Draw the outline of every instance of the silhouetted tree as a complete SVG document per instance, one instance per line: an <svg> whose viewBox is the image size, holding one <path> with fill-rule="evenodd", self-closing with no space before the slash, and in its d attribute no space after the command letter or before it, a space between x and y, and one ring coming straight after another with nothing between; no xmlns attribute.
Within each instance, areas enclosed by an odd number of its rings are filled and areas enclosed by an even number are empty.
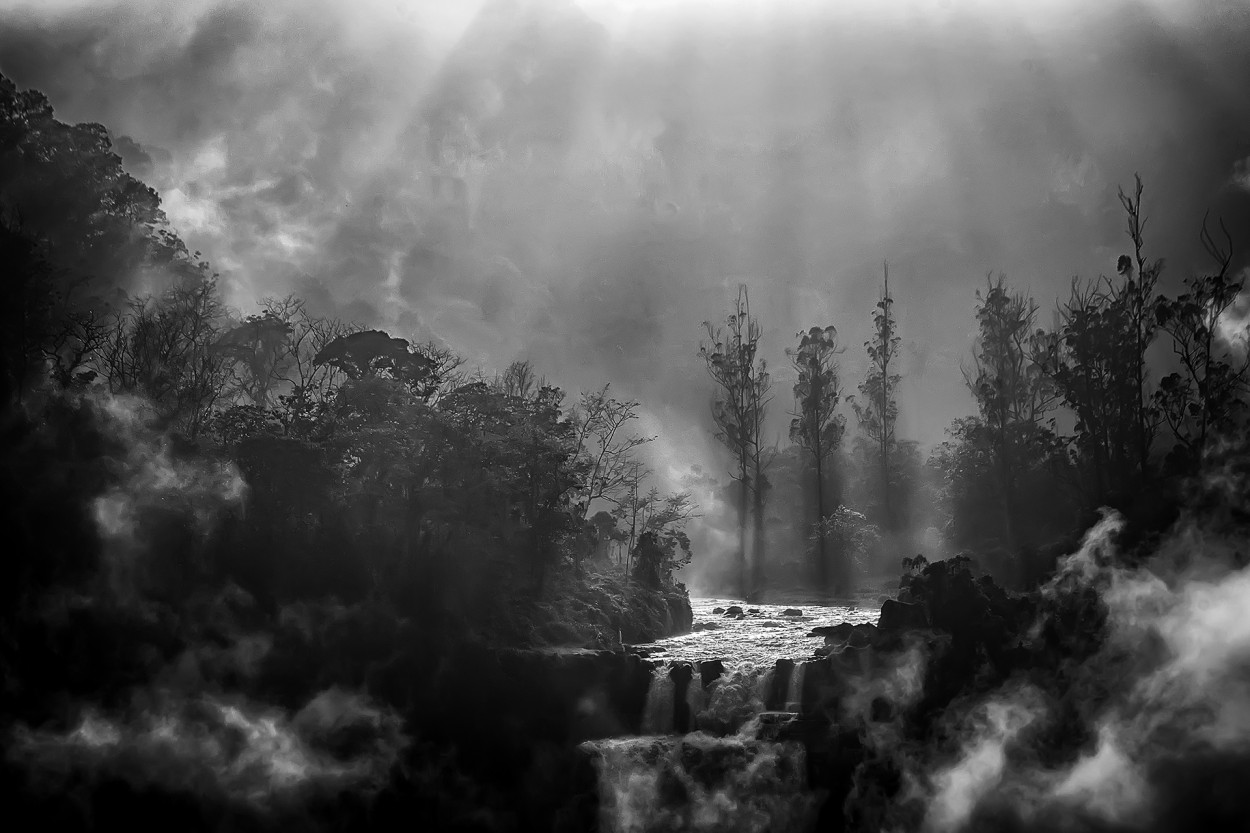
<svg viewBox="0 0 1250 833"><path fill-rule="evenodd" d="M901 378L894 370L899 351L900 339L896 334L896 324L893 311L893 300L888 288L888 264L885 264L881 298L876 305L873 317L874 335L865 344L869 362L869 372L859 387L861 398L852 400L862 438L874 447L880 479L879 493L882 528L892 529L894 525L891 496L891 456L896 440L896 428L898 413L896 390Z"/></svg>
<svg viewBox="0 0 1250 833"><path fill-rule="evenodd" d="M970 427L969 439L984 443L998 491L1003 542L1014 553L1020 544L1018 493L1023 474L1048 455L1054 444L1054 433L1047 421L1058 395L1045 369L1050 343L1045 333L1035 328L1038 307L1033 300L1009 291L1003 275L994 281L988 277L985 294L978 293L977 318L979 329L971 370L965 371L966 381L980 410L979 424Z"/></svg>
<svg viewBox="0 0 1250 833"><path fill-rule="evenodd" d="M1135 440L1138 431L1139 403L1135 368L1137 345L1136 329L1121 292L1108 281L1084 283L1074 279L1069 299L1060 308L1061 327L1050 345L1047 369L1062 397L1075 416L1073 443L1086 502L1092 507L1118 501L1140 485L1140 461Z"/></svg>
<svg viewBox="0 0 1250 833"><path fill-rule="evenodd" d="M842 396L836 356L843 351L838 344L836 329L831 326L822 329L814 326L806 333L798 333L799 343L797 348L788 349L787 353L798 375L794 386L795 410L790 427L790 439L809 453L814 473L816 504L816 523L821 526L827 515L826 488L827 465L840 446L845 430L845 417L836 411ZM829 567L824 536L817 535L814 577L819 588L825 591L829 586Z"/></svg>
<svg viewBox="0 0 1250 833"><path fill-rule="evenodd" d="M762 331L757 320L750 315L748 291L740 285L733 313L727 317L725 329L703 322L709 339L699 347L709 373L717 386L712 412L718 439L734 454L736 469L732 476L739 484L739 588L745 597L751 598L763 590L765 552L763 511L767 485L764 475L767 461L761 435L771 384L765 361L757 356ZM746 555L748 496L752 499L754 514L753 570L748 581Z"/></svg>
<svg viewBox="0 0 1250 833"><path fill-rule="evenodd" d="M1153 405L1148 383L1148 351L1157 334L1158 324L1155 316L1156 286L1164 265L1163 259L1148 261L1144 254L1144 232L1148 221L1142 210L1143 183L1140 176L1135 175L1135 189L1131 197L1120 188L1118 196L1126 215L1126 231L1133 244L1133 258L1119 258L1120 273L1125 277L1114 301L1122 308L1132 334L1133 350L1129 367L1135 394L1132 446L1136 454L1138 474L1144 483L1151 478L1151 451L1159 417Z"/></svg>
<svg viewBox="0 0 1250 833"><path fill-rule="evenodd" d="M1174 354L1181 369L1161 378L1154 402L1177 443L1183 472L1200 462L1213 437L1242 425L1246 408L1245 396L1250 390L1250 354L1246 351L1250 325L1233 323L1228 314L1241 295L1244 282L1229 273L1233 255L1231 236L1221 223L1224 241L1217 241L1208 230L1204 219L1201 237L1205 249L1215 262L1215 270L1185 279L1185 291L1174 299L1160 298L1156 308L1156 323L1171 337Z"/></svg>
<svg viewBox="0 0 1250 833"><path fill-rule="evenodd" d="M110 334L98 354L98 365L112 392L143 396L154 406L164 425L176 427L193 438L207 426L215 406L226 399L227 359L217 345L227 323L227 315L219 294L215 274L210 274L207 262L201 262L197 272L185 277L155 297L132 299L128 308L116 315Z"/></svg>

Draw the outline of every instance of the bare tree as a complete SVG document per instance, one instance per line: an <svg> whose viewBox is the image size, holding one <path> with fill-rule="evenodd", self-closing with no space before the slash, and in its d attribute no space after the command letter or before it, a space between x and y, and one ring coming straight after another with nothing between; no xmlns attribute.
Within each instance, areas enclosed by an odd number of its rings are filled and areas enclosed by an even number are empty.
<svg viewBox="0 0 1250 833"><path fill-rule="evenodd" d="M637 450L655 438L631 433L628 426L638 419L639 402L631 400L620 401L608 395L609 385L601 389L583 394L571 417L576 427L576 453L583 463L585 472L581 483L579 500L584 518L590 519L599 501L618 506L625 500L638 473ZM643 471L644 478L650 472Z"/></svg>
<svg viewBox="0 0 1250 833"><path fill-rule="evenodd" d="M1213 271L1186 279L1184 292L1174 299L1161 298L1157 304L1156 321L1172 337L1173 351L1182 369L1162 378L1154 400L1176 440L1188 455L1191 464L1199 462L1213 435L1236 427L1244 414L1246 394L1250 392L1250 350L1246 349L1250 326L1231 324L1227 315L1241 295L1245 283L1230 274L1233 252L1231 235L1221 222L1222 242L1209 233L1205 217L1200 237L1204 247L1215 263Z"/></svg>
<svg viewBox="0 0 1250 833"><path fill-rule="evenodd" d="M1156 285L1164 265L1162 258L1147 262L1144 253L1144 232L1148 221L1142 210L1143 184L1140 175L1135 175L1135 189L1131 197L1121 189L1117 194L1126 214L1126 231L1133 244L1133 257L1123 256L1119 259L1120 273L1126 278L1119 290L1117 299L1125 312L1133 339L1133 354L1131 358L1130 373L1135 390L1133 447L1137 456L1138 473L1143 480L1149 478L1151 449L1159 418L1148 389L1147 351L1157 332L1158 324L1155 318Z"/></svg>
<svg viewBox="0 0 1250 833"><path fill-rule="evenodd" d="M218 295L215 278L197 274L181 281L155 298L136 299L116 317L107 341L98 353L99 369L113 392L137 393L148 398L165 424L176 425L193 438L204 428L216 403L228 389L225 357L216 347L227 317Z"/></svg>

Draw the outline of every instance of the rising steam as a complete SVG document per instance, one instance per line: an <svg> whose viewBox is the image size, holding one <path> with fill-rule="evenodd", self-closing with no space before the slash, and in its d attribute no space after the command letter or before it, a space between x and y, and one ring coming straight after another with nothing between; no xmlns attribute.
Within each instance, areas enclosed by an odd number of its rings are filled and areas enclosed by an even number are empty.
<svg viewBox="0 0 1250 833"><path fill-rule="evenodd" d="M1201 808L1205 802L1241 800L1224 791L1250 764L1250 632L1245 612L1250 604L1250 574L1243 565L1239 540L1213 535L1189 520L1176 528L1142 567L1127 567L1115 540L1125 522L1108 510L1042 592L1053 599L1095 590L1105 609L1105 642L1087 662L1062 669L1063 683L1017 679L956 709L958 745L943 757L921 755L904 764L913 785L901 804L911 802L912 818L921 805L924 830L945 833L984 829L1089 830L1168 830L1181 807ZM1054 763L1054 749L1048 746L1047 730L1057 729L1092 739L1062 763ZM1175 777L1189 768L1203 776ZM1080 726L1063 725L1075 712Z"/></svg>

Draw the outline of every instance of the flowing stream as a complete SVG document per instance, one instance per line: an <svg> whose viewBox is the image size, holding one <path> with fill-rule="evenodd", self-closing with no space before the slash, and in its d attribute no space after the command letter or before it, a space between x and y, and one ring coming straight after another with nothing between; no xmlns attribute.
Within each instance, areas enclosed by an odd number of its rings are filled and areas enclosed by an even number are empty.
<svg viewBox="0 0 1250 833"><path fill-rule="evenodd" d="M738 600L719 598L691 598L695 631L635 647L651 657L679 661L719 659L728 663L752 662L769 665L779 659L803 660L812 658L814 648L824 644L820 639L809 636L813 628L848 622L852 624L877 623L880 611L879 594L865 594L838 604L749 604ZM728 610L734 607L741 608L742 618L715 613L717 609ZM786 611L801 611L801 615L787 615Z"/></svg>

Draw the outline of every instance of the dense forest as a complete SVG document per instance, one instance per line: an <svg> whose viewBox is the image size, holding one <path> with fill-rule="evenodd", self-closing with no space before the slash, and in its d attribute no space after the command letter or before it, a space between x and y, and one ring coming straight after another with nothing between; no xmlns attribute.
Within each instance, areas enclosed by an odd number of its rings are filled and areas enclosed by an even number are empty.
<svg viewBox="0 0 1250 833"><path fill-rule="evenodd" d="M918 810L900 761L950 753L961 702L1025 678L1054 697L1061 715L1034 740L1048 767L1082 759L1098 729L1127 732L1082 710L1120 695L1080 666L1092 658L1128 664L1108 586L1133 589L1128 572L1178 547L1178 531L1219 544L1227 570L1244 567L1246 410L1250 388L1244 257L1219 217L1197 218L1209 268L1172 276L1149 238L1151 191L1139 178L1118 193L1126 247L1113 275L1074 279L1065 297L1035 299L994 272L967 305L974 345L959 380L976 408L925 449L900 426L901 322L887 260L875 306L844 315L872 323L865 344L848 345L830 320L783 339L750 305L760 291L705 298L708 323L690 322L689 352L707 373L689 378L711 401L702 428L720 444L725 471L706 475L707 507L661 472L640 402L601 387L568 393L523 358L499 368L473 367L442 343L317 314L298 296L258 298L248 313L228 305L213 265L182 241L155 190L129 173L106 126L59 122L47 97L0 76L0 391L4 437L2 524L7 536L0 629L5 798L52 829L444 829L584 829L595 824L595 789L570 744L639 729L652 664L629 646L689 632L695 624L683 570L705 559L704 591L755 605L784 590L828 602L887 578L896 583L873 643L890 678L922 643L931 659L919 695L881 685L803 737L830 802L820 817L832 829L963 829ZM1246 771L1244 714L1216 721L1234 742L1201 749L1204 770L1222 787ZM978 829L1042 829L1066 815L1019 820L993 805ZM691 530L725 518L733 533L723 551L698 551ZM1200 785L1187 775L1155 817L1169 830ZM1008 705L988 717L1002 745L1025 725ZM1229 829L1240 799L1225 795L1206 829ZM1076 814L1089 830L1156 829L1103 819ZM1190 758L1176 758L1140 776L1154 785ZM823 659L853 665L831 634ZM904 642L899 630L926 631L930 643Z"/></svg>
<svg viewBox="0 0 1250 833"><path fill-rule="evenodd" d="M495 373L468 368L444 347L311 315L298 298L265 299L256 314L242 316L224 306L212 266L186 247L161 212L159 195L125 171L103 126L58 122L45 96L0 78L3 285L4 523L10 543L3 615L4 714L18 725L66 728L85 697L105 710L137 708L135 698L157 697L153 717L186 732L269 727L280 746L291 728L264 710L280 706L324 736L342 761L309 765L308 777L340 790L382 781L399 751L398 709L434 709L425 699L462 695L430 683L439 658L478 645L619 647L690 628L689 598L672 574L692 557L684 526L696 511L686 493L661 494L635 452L650 439L631 430L639 403L613 397L608 385L570 400L523 360ZM286 784L278 761L265 776L245 757L216 763L238 768L223 790L253 790L255 776ZM126 292L138 274L159 288L146 295ZM152 771L153 778L196 781L202 773ZM208 715L186 698L214 691Z"/></svg>

